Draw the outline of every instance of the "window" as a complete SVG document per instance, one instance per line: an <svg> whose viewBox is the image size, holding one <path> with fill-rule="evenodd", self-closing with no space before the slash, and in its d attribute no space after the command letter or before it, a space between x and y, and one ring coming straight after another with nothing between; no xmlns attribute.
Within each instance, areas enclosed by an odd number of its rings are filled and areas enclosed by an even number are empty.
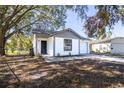
<svg viewBox="0 0 124 93"><path fill-rule="evenodd" d="M72 40L70 39L64 39L64 51L72 51Z"/></svg>

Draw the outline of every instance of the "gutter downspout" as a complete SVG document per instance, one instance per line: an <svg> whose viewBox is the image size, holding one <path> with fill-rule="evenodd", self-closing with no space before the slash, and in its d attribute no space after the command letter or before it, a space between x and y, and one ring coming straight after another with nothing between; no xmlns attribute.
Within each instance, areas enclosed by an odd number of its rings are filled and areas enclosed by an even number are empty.
<svg viewBox="0 0 124 93"><path fill-rule="evenodd" d="M79 45L78 43L79 47L79 56L80 54L80 38L79 41Z"/></svg>

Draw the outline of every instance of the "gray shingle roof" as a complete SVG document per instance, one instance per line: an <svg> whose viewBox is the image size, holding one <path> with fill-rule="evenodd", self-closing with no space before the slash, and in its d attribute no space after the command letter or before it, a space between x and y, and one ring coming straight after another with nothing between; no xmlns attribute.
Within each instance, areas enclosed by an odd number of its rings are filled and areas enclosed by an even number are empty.
<svg viewBox="0 0 124 93"><path fill-rule="evenodd" d="M113 38L106 39L100 40L96 40L91 42L91 44L95 44L102 43L110 43L112 40L117 39L124 39L124 37L115 37Z"/></svg>
<svg viewBox="0 0 124 93"><path fill-rule="evenodd" d="M32 32L34 34L40 34L48 36L53 36L57 34L60 34L66 31L72 32L74 34L78 37L84 40L91 40L87 38L85 38L81 36L77 33L71 29L69 28L67 29L66 29L59 31L46 31L39 29L33 29Z"/></svg>

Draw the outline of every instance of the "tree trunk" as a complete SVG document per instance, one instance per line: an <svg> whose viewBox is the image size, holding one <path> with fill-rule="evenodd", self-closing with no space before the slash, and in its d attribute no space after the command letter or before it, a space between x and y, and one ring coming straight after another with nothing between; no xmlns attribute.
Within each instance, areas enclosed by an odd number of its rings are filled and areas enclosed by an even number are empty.
<svg viewBox="0 0 124 93"><path fill-rule="evenodd" d="M0 56L6 55L5 54L5 40L4 36L5 36L1 30L0 32Z"/></svg>

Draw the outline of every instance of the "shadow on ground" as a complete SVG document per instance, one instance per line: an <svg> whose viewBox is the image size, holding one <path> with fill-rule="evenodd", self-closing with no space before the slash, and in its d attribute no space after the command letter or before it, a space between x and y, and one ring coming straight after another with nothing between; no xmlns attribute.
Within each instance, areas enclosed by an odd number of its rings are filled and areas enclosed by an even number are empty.
<svg viewBox="0 0 124 93"><path fill-rule="evenodd" d="M42 59L38 58L22 57L3 57L5 58L0 58L0 87L37 87L48 88L46 87L53 88L58 87L63 88L70 87L68 88L77 87L89 87L94 88L113 87L124 87L124 65L115 64L104 62L106 61L95 60L85 59L72 61L57 63L45 63ZM10 67L11 68L8 67L6 63L8 63ZM15 74L14 76L12 72L12 70Z"/></svg>

